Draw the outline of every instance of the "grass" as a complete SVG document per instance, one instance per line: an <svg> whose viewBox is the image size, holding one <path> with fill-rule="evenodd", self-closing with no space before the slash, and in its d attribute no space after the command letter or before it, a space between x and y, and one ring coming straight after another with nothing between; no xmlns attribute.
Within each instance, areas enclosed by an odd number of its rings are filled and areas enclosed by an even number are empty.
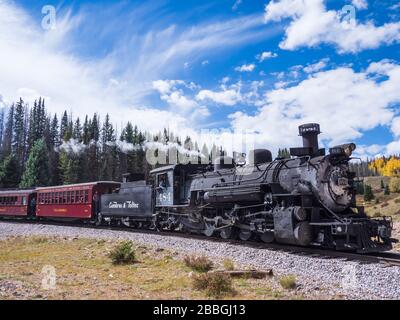
<svg viewBox="0 0 400 320"><path fill-rule="evenodd" d="M135 262L136 261L136 257L132 242L130 241L125 241L115 246L115 248L110 252L109 256L111 259L113 264L116 265L127 264L131 264Z"/></svg>
<svg viewBox="0 0 400 320"><path fill-rule="evenodd" d="M198 256L190 255L184 257L184 262L186 266L197 272L206 272L210 271L213 267L213 262L208 258L204 256Z"/></svg>
<svg viewBox="0 0 400 320"><path fill-rule="evenodd" d="M235 291L234 291L232 279L227 275L223 274L209 273L202 274L196 275L193 278L193 288L196 290L200 290L205 292L209 297L216 298L220 298L226 295L233 295Z"/></svg>
<svg viewBox="0 0 400 320"><path fill-rule="evenodd" d="M277 278L257 279L239 279L233 278L228 281L216 279L210 279L206 273L199 273L189 276L188 268L179 253L166 250L161 252L152 247L133 245L135 253L135 264L114 264L110 257L110 253L121 244L117 242L91 239L76 239L33 237L15 237L0 241L0 300L7 299L63 300L74 299L112 300L175 299L191 300L220 298L227 299L242 300L299 299L303 296L297 291L285 290L280 287ZM56 281L55 288L51 290L45 290L42 286L42 282L47 273L42 273L44 266L52 266L55 270ZM198 285L205 289L199 290L193 290L194 280L198 276L205 276L206 286L201 285L199 279ZM308 299L322 298L318 292Z"/></svg>
<svg viewBox="0 0 400 320"><path fill-rule="evenodd" d="M230 271L231 271L235 270L235 266L233 261L229 259L225 259L223 262L223 266L225 270Z"/></svg>
<svg viewBox="0 0 400 320"><path fill-rule="evenodd" d="M296 277L293 275L289 275L285 276L282 276L279 280L281 286L285 289L295 289L297 285L296 282Z"/></svg>

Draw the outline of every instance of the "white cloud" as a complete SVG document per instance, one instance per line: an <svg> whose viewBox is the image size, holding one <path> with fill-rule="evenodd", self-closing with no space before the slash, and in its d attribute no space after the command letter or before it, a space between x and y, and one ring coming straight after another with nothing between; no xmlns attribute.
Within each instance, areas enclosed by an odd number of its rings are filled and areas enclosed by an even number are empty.
<svg viewBox="0 0 400 320"><path fill-rule="evenodd" d="M398 4L395 4L389 7L390 10L395 10L400 9L400 3L396 3Z"/></svg>
<svg viewBox="0 0 400 320"><path fill-rule="evenodd" d="M128 32L114 32L120 24L109 23L97 24L97 10L84 10L75 15L70 12L57 11L57 29L47 32L40 27L40 21L36 21L25 11L12 2L0 0L0 93L6 102L16 101L22 95L30 102L39 96L47 97L49 112L61 114L64 110L72 111L74 116L82 116L96 112L103 115L111 112L112 119L119 127L129 120L133 121L143 130L156 131L165 126L174 131L192 130L196 125L197 115L190 124L190 119L179 110L195 105L185 95L177 93L169 94L169 102L176 107L163 110L148 106L149 102L147 97L153 90L153 81L168 77L182 70L182 61L199 61L219 51L259 40L269 36L269 32L260 32L256 30L262 23L262 18L258 16L244 16L230 20L214 22L207 22L189 27L156 25L146 29L145 33L140 29L130 28ZM82 48L82 34L85 29L90 36L95 31L99 38L105 35L119 34L113 38L115 45L107 52L96 51L96 57L90 59L78 57L73 51ZM203 106L197 106L195 113L204 116L209 111ZM142 20L135 16L135 24ZM93 50L91 43L86 47ZM109 8L112 13L113 6Z"/></svg>
<svg viewBox="0 0 400 320"><path fill-rule="evenodd" d="M235 68L235 71L242 72L251 72L255 69L255 65L253 64L245 64L241 66Z"/></svg>
<svg viewBox="0 0 400 320"><path fill-rule="evenodd" d="M268 59L272 58L276 58L278 55L275 53L269 51L265 51L267 52L264 52L256 56L256 58L260 61L258 62L262 62Z"/></svg>
<svg viewBox="0 0 400 320"><path fill-rule="evenodd" d="M201 66L205 66L209 64L209 60L205 60L204 61L203 60L201 64L203 65Z"/></svg>
<svg viewBox="0 0 400 320"><path fill-rule="evenodd" d="M236 11L241 4L242 4L242 0L235 0L234 5L233 3L232 10L235 11Z"/></svg>
<svg viewBox="0 0 400 320"><path fill-rule="evenodd" d="M298 145L297 130L298 125L310 122L320 122L323 133L321 137L332 144L336 144L359 138L363 135L363 132L374 128L379 125L389 125L395 115L391 107L395 104L400 102L400 65L392 64L388 65L387 61L376 62L372 63L365 72L356 72L350 68L346 67L320 72L312 75L307 79L294 86L268 91L266 95L266 103L254 114L247 114L243 112L237 112L231 115L231 124L234 129L251 129L259 132L260 144L274 149L280 147ZM375 81L371 70L378 70L385 73L387 77L384 81Z"/></svg>
<svg viewBox="0 0 400 320"><path fill-rule="evenodd" d="M196 99L200 101L209 100L210 100L218 104L220 104L228 106L232 106L238 103L241 99L240 91L239 93L238 91L231 89L227 90L226 90L215 92L216 91L206 90L202 90L197 94Z"/></svg>
<svg viewBox="0 0 400 320"><path fill-rule="evenodd" d="M329 59L323 59L318 62L313 64L308 65L302 70L307 73L314 73L319 71L323 69L327 66L327 61L328 63Z"/></svg>
<svg viewBox="0 0 400 320"><path fill-rule="evenodd" d="M367 0L352 0L352 4L358 9L361 10L366 9L368 8L368 4Z"/></svg>
<svg viewBox="0 0 400 320"><path fill-rule="evenodd" d="M391 130L394 136L398 138L400 137L400 117L395 117L392 121L391 126Z"/></svg>
<svg viewBox="0 0 400 320"><path fill-rule="evenodd" d="M337 47L339 53L344 53L348 52L355 53L367 49L374 49L384 44L387 45L400 42L400 23L387 23L381 26L375 26L373 22L359 23L353 19L351 24L347 21L341 21L340 12L333 10L326 10L324 0L280 0L276 1L271 1L265 8L265 22L278 21L289 18L291 21L285 31L285 38L280 44L280 48L288 50L295 50L302 47L314 47L320 44L325 43L331 44Z"/></svg>
<svg viewBox="0 0 400 320"><path fill-rule="evenodd" d="M197 101L185 95L184 89L189 90L194 90L198 88L197 84L191 83L187 83L182 80L158 80L153 82L153 88L160 93L160 97L163 101L167 102L170 108L170 113L188 119L193 123L197 123L206 118L210 115L210 112L206 106L199 105Z"/></svg>

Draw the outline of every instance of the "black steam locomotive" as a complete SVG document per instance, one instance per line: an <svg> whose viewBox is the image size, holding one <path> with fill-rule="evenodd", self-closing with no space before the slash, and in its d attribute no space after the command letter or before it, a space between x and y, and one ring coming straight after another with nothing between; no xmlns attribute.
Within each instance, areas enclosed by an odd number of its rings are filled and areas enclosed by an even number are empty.
<svg viewBox="0 0 400 320"><path fill-rule="evenodd" d="M325 149L318 148L318 136L320 129L318 124L307 124L299 127L299 132L303 139L303 147L290 149L291 159L273 159L270 150L260 149L250 152L248 164L239 164L229 157L219 157L213 165L195 164L165 166L151 171L154 178L154 185L149 185L142 181L130 182L124 181L118 193L102 195L99 219L99 223L117 221L128 227L191 232L204 234L208 236L218 235L225 239L237 237L244 241L256 238L267 243L274 242L303 246L316 246L338 250L349 250L363 253L390 250L395 240L391 238L392 222L388 217L372 219L366 216L362 207L356 206L354 180L356 175L349 171L349 162L356 147L353 143L333 147L325 155Z"/></svg>

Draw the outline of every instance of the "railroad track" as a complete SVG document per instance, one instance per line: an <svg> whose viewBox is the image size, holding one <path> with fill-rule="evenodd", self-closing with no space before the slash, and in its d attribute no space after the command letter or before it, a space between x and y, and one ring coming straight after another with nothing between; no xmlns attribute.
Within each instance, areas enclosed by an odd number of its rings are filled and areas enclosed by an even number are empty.
<svg viewBox="0 0 400 320"><path fill-rule="evenodd" d="M400 253L391 252L364 254L323 249L312 247L304 247L274 243L268 243L270 244L250 240L245 242L243 241L232 239L224 239L217 237L207 237L203 235L182 233L169 231L161 231L161 232L143 229L133 229L125 227L113 226L96 226L88 224L67 222L43 221L32 221L26 220L22 221L12 220L0 220L0 222L19 224L37 224L59 226L65 226L79 228L87 228L101 230L121 231L134 233L158 235L191 239L196 239L204 241L220 242L245 247L260 249L276 250L290 254L296 254L304 256L309 256L326 259L332 259L336 258L340 259L344 259L348 261L355 261L363 263L378 263L385 267L396 266L400 267Z"/></svg>

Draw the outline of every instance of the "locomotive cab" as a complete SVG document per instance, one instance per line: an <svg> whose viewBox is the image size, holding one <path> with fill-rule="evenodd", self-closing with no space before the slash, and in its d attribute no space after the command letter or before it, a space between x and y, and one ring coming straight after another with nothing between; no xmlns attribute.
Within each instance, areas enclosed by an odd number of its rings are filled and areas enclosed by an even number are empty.
<svg viewBox="0 0 400 320"><path fill-rule="evenodd" d="M195 173L207 171L209 169L209 165L197 164L199 165L191 164L184 165L180 164L157 168L149 172L154 176L155 186L154 184L155 194L155 206L158 207L184 206L189 205L190 183L190 175Z"/></svg>

